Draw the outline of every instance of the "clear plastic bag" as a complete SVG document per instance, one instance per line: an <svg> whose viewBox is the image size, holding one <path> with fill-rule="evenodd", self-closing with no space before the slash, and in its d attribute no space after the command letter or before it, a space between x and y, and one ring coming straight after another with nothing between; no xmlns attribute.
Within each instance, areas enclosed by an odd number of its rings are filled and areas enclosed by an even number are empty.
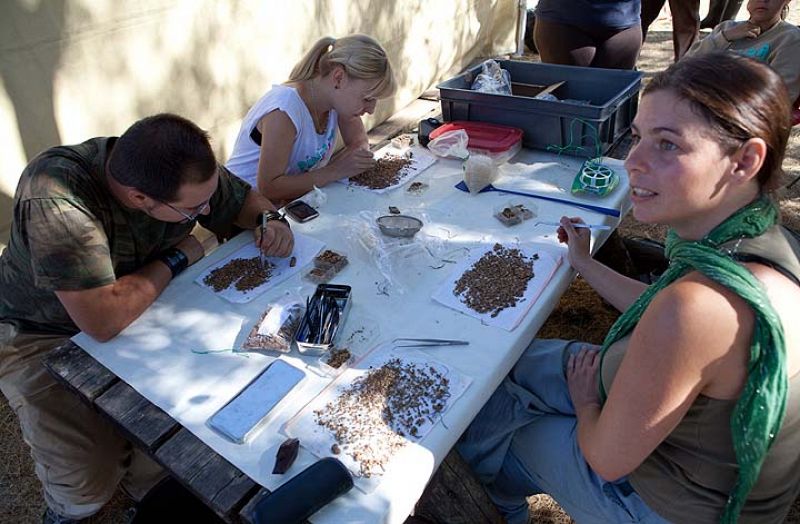
<svg viewBox="0 0 800 524"><path fill-rule="evenodd" d="M468 158L470 154L468 148L469 138L467 132L460 128L459 130L449 131L443 133L429 142L428 149L437 156L442 157L448 157L462 159Z"/></svg>
<svg viewBox="0 0 800 524"><path fill-rule="evenodd" d="M425 234L424 229L412 238L399 238L387 236L381 233L376 223L379 213L372 211L362 211L357 218L346 219L347 240L355 250L363 250L375 265L383 277L383 281L378 282L378 292L388 294L405 294L417 280L421 269L440 269L453 260L447 259L447 246L443 239ZM416 210L404 210L405 214L419 219L425 224L430 220L424 211Z"/></svg>
<svg viewBox="0 0 800 524"><path fill-rule="evenodd" d="M464 181L470 193L473 194L478 193L496 180L498 174L498 170L497 166L491 157L479 154L472 154L465 161L463 165Z"/></svg>
<svg viewBox="0 0 800 524"><path fill-rule="evenodd" d="M290 352L292 343L305 311L305 307L301 298L293 294L287 294L272 302L251 329L245 341L237 352L273 352L286 353Z"/></svg>
<svg viewBox="0 0 800 524"><path fill-rule="evenodd" d="M327 196L325 192L319 188L313 185L313 189L301 197L300 200L301 200L309 205L314 208L317 209L321 208L327 201Z"/></svg>
<svg viewBox="0 0 800 524"><path fill-rule="evenodd" d="M482 65L481 72L472 83L471 90L488 93L512 95L510 73L506 70L502 69L497 61L493 60L487 60Z"/></svg>

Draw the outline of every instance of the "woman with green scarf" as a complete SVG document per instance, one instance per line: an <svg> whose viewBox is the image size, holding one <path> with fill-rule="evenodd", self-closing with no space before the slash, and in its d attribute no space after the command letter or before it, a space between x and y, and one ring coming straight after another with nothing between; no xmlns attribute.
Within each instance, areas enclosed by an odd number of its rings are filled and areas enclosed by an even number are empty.
<svg viewBox="0 0 800 524"><path fill-rule="evenodd" d="M510 523L528 522L526 495L548 493L578 522L781 522L800 491L800 323L795 320L800 297L800 244L778 222L778 209L768 195L778 184L789 131L789 101L782 79L765 65L735 54L715 53L684 59L656 76L644 91L633 125L634 145L626 161L635 219L670 226L666 250L671 265L650 287L614 272L590 257L588 230L572 227L581 219L563 217L557 235L567 244L569 262L602 297L623 312L600 348L570 341L534 340L467 430L458 446Z"/></svg>

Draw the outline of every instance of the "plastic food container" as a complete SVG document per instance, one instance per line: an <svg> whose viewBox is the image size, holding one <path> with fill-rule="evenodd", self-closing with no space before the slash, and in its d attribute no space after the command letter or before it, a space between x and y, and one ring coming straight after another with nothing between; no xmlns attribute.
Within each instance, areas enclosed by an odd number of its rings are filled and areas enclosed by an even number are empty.
<svg viewBox="0 0 800 524"><path fill-rule="evenodd" d="M464 130L469 137L468 150L472 153L482 154L488 156L498 165L506 162L519 152L522 146L523 131L519 128L502 125L481 122L455 121L444 124L431 132L430 138L433 139L446 132L460 130Z"/></svg>
<svg viewBox="0 0 800 524"><path fill-rule="evenodd" d="M328 282L349 263L346 256L331 250L326 250L314 258L314 267L304 275L307 280L317 284L323 284Z"/></svg>
<svg viewBox="0 0 800 524"><path fill-rule="evenodd" d="M353 355L348 349L340 348L333 348L319 358L318 362L320 370L328 376L333 376L337 375L349 367L350 363L352 363L354 359ZM340 354L339 352L345 352L344 354Z"/></svg>

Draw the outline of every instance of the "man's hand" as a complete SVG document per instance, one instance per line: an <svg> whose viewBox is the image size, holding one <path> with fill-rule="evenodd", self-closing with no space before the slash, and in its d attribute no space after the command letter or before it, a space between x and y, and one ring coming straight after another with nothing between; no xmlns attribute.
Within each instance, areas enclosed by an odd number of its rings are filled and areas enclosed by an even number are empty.
<svg viewBox="0 0 800 524"><path fill-rule="evenodd" d="M732 27L722 31L723 37L730 42L743 39L753 39L758 37L761 32L760 26L748 20L744 22L737 24Z"/></svg>
<svg viewBox="0 0 800 524"><path fill-rule="evenodd" d="M292 253L294 242L293 235L288 225L278 220L268 220L264 226L260 226L254 230L255 241L265 255L270 256L287 257Z"/></svg>

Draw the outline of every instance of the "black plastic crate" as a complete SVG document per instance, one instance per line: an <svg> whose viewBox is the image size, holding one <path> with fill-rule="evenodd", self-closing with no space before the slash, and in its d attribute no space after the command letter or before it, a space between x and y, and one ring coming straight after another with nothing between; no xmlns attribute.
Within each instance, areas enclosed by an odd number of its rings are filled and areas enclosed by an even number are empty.
<svg viewBox="0 0 800 524"><path fill-rule="evenodd" d="M523 146L532 148L557 150L571 144L576 147L562 150L567 154L584 157L595 156L594 128L597 134L601 154L605 154L628 130L638 108L638 95L641 85L642 74L636 71L578 67L506 60L499 60L500 66L510 72L514 93L535 92L532 88L515 84L547 86L559 82L565 83L551 92L561 101L536 99L529 96L495 94L472 91L469 85L482 68L480 64L463 74L438 84L444 121L467 120L503 124L520 128L524 131ZM564 99L586 101L590 103L582 104Z"/></svg>

